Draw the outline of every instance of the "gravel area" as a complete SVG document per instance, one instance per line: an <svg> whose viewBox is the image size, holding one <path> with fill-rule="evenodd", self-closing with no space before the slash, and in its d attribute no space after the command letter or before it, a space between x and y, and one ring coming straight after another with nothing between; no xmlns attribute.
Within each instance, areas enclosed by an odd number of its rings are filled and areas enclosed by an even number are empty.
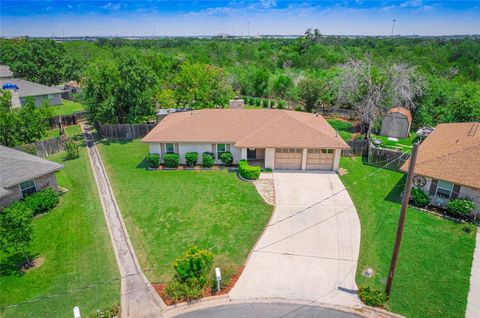
<svg viewBox="0 0 480 318"><path fill-rule="evenodd" d="M273 205L275 204L275 197L274 184L273 173L261 173L261 174L259 178L260 179L254 180L255 187L256 185L257 190L263 198L268 204Z"/></svg>

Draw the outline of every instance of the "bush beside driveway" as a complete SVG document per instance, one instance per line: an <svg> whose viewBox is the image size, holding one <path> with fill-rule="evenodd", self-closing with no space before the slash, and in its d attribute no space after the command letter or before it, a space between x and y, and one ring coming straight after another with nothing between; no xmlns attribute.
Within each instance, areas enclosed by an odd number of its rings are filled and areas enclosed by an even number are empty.
<svg viewBox="0 0 480 318"><path fill-rule="evenodd" d="M465 314L471 267L475 242L475 227L470 224L459 224L409 207L407 214L402 244L390 300L386 304L387 309L409 317L464 317ZM357 270L356 280L359 287L368 285L383 290L384 288L392 254L400 210L400 196L404 186L404 177L402 173L369 166L363 163L361 157L341 158L341 166L348 172L341 177L357 209L362 228L362 233L359 263ZM375 272L373 278L366 278L360 274L367 267L373 268Z"/></svg>
<svg viewBox="0 0 480 318"><path fill-rule="evenodd" d="M214 171L147 171L142 162L148 152L148 146L137 140L126 142L105 142L98 146L138 258L143 270L152 283L166 283L173 277L174 272L172 262L189 247L195 245L201 248L209 248L216 256L215 263L220 265L231 263L239 267L243 265L246 258L271 215L272 207L266 204L256 190L253 184L239 181L235 173L230 173L226 170Z"/></svg>

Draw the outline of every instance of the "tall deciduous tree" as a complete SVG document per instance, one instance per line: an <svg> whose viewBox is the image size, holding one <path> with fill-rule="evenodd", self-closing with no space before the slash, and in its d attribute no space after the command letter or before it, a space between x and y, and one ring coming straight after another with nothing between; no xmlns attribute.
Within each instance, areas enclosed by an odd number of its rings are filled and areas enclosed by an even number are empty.
<svg viewBox="0 0 480 318"><path fill-rule="evenodd" d="M112 60L100 60L93 64L87 69L83 82L82 94L84 102L88 109L90 118L93 122L108 123L132 123L144 120L146 117L154 115L155 108L153 95L156 89L157 79L156 75L133 54L128 54L128 52L124 52Z"/></svg>
<svg viewBox="0 0 480 318"><path fill-rule="evenodd" d="M31 264L29 256L29 248L33 237L32 214L30 210L24 208L24 204L17 203L3 210L0 214L0 234L1 250L6 253L10 253L19 254L25 257L27 265Z"/></svg>
<svg viewBox="0 0 480 318"><path fill-rule="evenodd" d="M412 110L415 106L415 100L422 92L422 79L415 73L414 68L404 64L382 65L375 65L368 56L365 60L351 61L344 65L341 75L341 80L339 96L339 105L348 105L358 112L366 137L368 138L373 127L373 122L384 114L391 108L395 106L402 106Z"/></svg>
<svg viewBox="0 0 480 318"><path fill-rule="evenodd" d="M299 87L299 96L304 106L306 111L311 112L315 108L319 101L324 87L323 83L320 79L308 77L301 80L298 85Z"/></svg>

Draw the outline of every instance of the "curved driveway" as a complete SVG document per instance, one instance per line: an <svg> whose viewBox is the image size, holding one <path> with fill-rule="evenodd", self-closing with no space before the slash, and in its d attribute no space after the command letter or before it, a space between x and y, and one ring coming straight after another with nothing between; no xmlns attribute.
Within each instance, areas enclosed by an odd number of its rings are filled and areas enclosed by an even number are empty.
<svg viewBox="0 0 480 318"><path fill-rule="evenodd" d="M242 275L230 293L231 299L284 299L308 301L352 307L362 306L356 295L355 275L360 243L360 223L353 203L336 173L275 172L274 177L276 201L275 211L264 233L257 243L248 260Z"/></svg>

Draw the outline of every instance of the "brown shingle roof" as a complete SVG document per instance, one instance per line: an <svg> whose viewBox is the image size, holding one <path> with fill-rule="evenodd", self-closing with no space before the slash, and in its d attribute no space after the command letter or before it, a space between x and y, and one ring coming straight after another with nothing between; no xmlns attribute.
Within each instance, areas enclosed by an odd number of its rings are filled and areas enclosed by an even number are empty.
<svg viewBox="0 0 480 318"><path fill-rule="evenodd" d="M412 122L412 117L411 112L407 109L403 107L399 106L397 107L395 107L389 110L389 112L395 112L400 113L406 116L409 123L410 125Z"/></svg>
<svg viewBox="0 0 480 318"><path fill-rule="evenodd" d="M439 124L420 146L414 173L458 184L480 189L480 124L477 122L473 123L461 123ZM401 168L402 171L408 171L409 159Z"/></svg>
<svg viewBox="0 0 480 318"><path fill-rule="evenodd" d="M238 147L253 147L257 148L274 147L300 147L350 149L349 147L322 116L309 113L279 110L219 109L206 109L197 111L174 113L169 115L163 120L146 136L141 141L146 142L194 142L233 143Z"/></svg>

